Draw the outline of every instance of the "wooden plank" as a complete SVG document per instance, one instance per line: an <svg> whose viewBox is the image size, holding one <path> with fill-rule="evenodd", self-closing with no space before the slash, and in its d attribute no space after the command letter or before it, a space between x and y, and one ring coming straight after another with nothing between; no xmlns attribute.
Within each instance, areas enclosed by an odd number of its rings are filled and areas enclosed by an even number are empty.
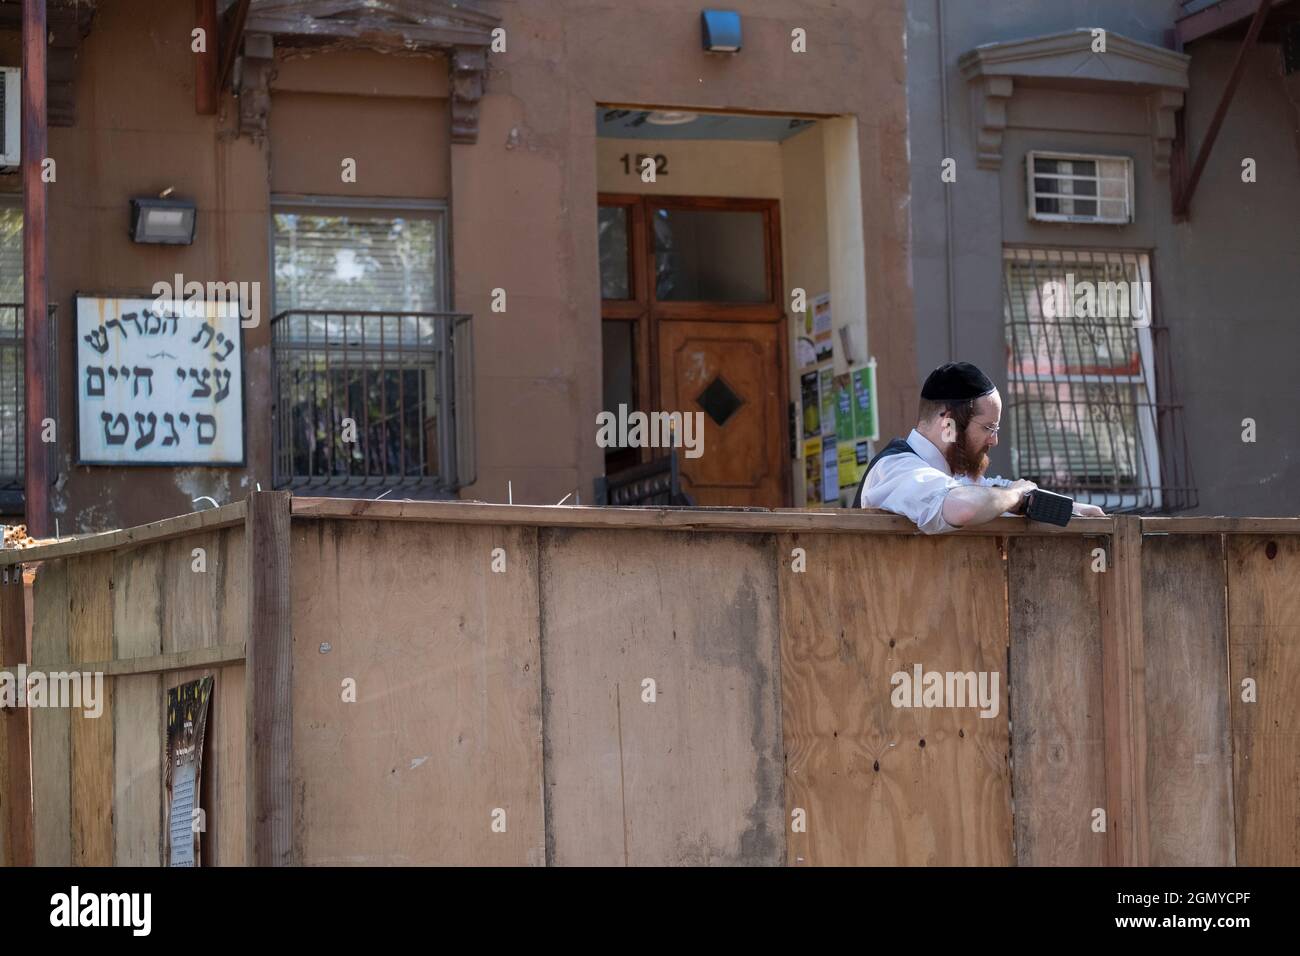
<svg viewBox="0 0 1300 956"><path fill-rule="evenodd" d="M246 660L246 645L239 643L195 648L190 650L116 660L78 664L79 669L102 671L107 676L120 676L156 673L186 669L213 667Z"/></svg>
<svg viewBox="0 0 1300 956"><path fill-rule="evenodd" d="M557 865L779 865L784 858L776 571L770 538L721 534L688 538L643 530L597 532L565 529L540 532L540 547L545 720L548 862ZM643 700L644 680L655 680L656 701Z"/></svg>
<svg viewBox="0 0 1300 956"><path fill-rule="evenodd" d="M259 866L286 866L293 863L293 810L291 792L293 710L292 705L292 627L290 614L289 561L290 494L286 492L253 492L247 499L245 578L248 597L247 610L246 720L249 737L246 752L249 799L246 808L246 862ZM314 583L307 593L315 594L318 589Z"/></svg>
<svg viewBox="0 0 1300 956"><path fill-rule="evenodd" d="M173 539L162 545L166 555L160 572L163 583L163 651L182 651L244 641L248 621L244 528L229 528Z"/></svg>
<svg viewBox="0 0 1300 956"><path fill-rule="evenodd" d="M807 832L788 835L788 859L793 865L1005 865L1013 862L1008 717L1006 691L1007 617L1004 563L996 539L877 538L798 535L779 538L782 658L781 686L786 768L785 787L787 826L797 808L807 812ZM996 715L979 717L980 707L894 707L894 673L912 676L917 665L925 672L985 674L988 699L997 703ZM808 570L794 571L794 548L804 548Z"/></svg>
<svg viewBox="0 0 1300 956"><path fill-rule="evenodd" d="M541 712L536 533L533 529L334 522L293 523L294 707L295 860L304 865L376 864L516 865L544 863ZM492 832L492 814L504 810L505 832ZM355 702L344 702L344 679L355 680ZM505 571L490 571L495 548L500 548Z"/></svg>
<svg viewBox="0 0 1300 956"><path fill-rule="evenodd" d="M0 832L0 864L7 866L29 866L34 864L32 788L30 757L30 710L23 705L0 710ZM25 591L21 567L0 571L0 667L13 676L19 664L29 663L26 630Z"/></svg>
<svg viewBox="0 0 1300 956"><path fill-rule="evenodd" d="M1300 864L1300 710L1295 706L1296 690L1300 685L1300 537L1235 537L1228 542L1228 578L1230 693L1234 750L1234 793L1237 863L1244 866ZM1254 681L1256 702L1243 701L1243 681Z"/></svg>
<svg viewBox="0 0 1300 956"><path fill-rule="evenodd" d="M1279 517L1265 518L1199 517L1153 517L1140 519L1143 535L1161 534L1300 534L1300 518Z"/></svg>
<svg viewBox="0 0 1300 956"><path fill-rule="evenodd" d="M696 508L674 509L657 508L542 506L496 504L477 502L444 502L314 498L294 496L292 504L294 518L328 518L415 521L580 528L638 528L686 531L731 531L757 533L826 532L899 534L921 536L915 525L904 517L883 513L868 513L859 509L829 509L822 511L791 509L760 511ZM978 537L1016 535L1105 535L1114 530L1112 518L1076 518L1065 528L1010 517L1000 518L978 528L952 532L948 537Z"/></svg>
<svg viewBox="0 0 1300 956"><path fill-rule="evenodd" d="M246 502L240 501L222 507L162 520L128 529L77 537L27 549L0 550L0 566L116 551L133 545L165 540L191 534L197 531L242 525L246 515Z"/></svg>
<svg viewBox="0 0 1300 956"><path fill-rule="evenodd" d="M1235 861L1231 782L1232 778L1228 691L1224 676L1228 673L1223 542L1219 535L1190 536L1144 537L1142 544L1143 615L1147 732L1147 782L1152 866L1231 866Z"/></svg>
<svg viewBox="0 0 1300 956"><path fill-rule="evenodd" d="M1117 517L1101 597L1103 689L1103 708L1106 746L1108 865L1148 866L1150 853L1147 799L1143 634L1142 565L1142 539L1140 519L1132 516Z"/></svg>
<svg viewBox="0 0 1300 956"><path fill-rule="evenodd" d="M102 692L105 698L99 715L88 715L84 709L72 708L70 715L72 866L109 866L113 864L114 842L113 822L114 758L112 681L104 681ZM112 585L113 554L95 553L68 561L68 613L69 651L74 661L106 659L113 654L113 617L114 613Z"/></svg>
<svg viewBox="0 0 1300 956"><path fill-rule="evenodd" d="M114 660L152 657L163 653L163 597L161 586L164 576L163 562L166 545L159 543L113 552L113 628L115 648L111 656Z"/></svg>
<svg viewBox="0 0 1300 956"><path fill-rule="evenodd" d="M42 866L66 866L71 864L70 711L63 708L39 708L31 712L35 862ZM66 561L57 560L39 564L34 584L33 658L48 669L67 664L70 659L68 643L68 582Z"/></svg>
<svg viewBox="0 0 1300 956"><path fill-rule="evenodd" d="M215 671L213 696L210 703L208 756L210 767L204 773L210 775L210 799L207 811L207 841L204 848L204 865L221 866L245 866L247 824L246 755L247 735L246 714L246 677L244 665L240 663L221 667Z"/></svg>
<svg viewBox="0 0 1300 956"><path fill-rule="evenodd" d="M1010 639L1010 693L1016 861L1021 866L1094 866L1106 863L1106 836L1093 830L1094 810L1107 807L1103 713L1100 604L1103 573L1094 571L1096 540L1021 538L1008 543L1008 580Z"/></svg>
<svg viewBox="0 0 1300 956"><path fill-rule="evenodd" d="M159 866L162 862L163 730L162 679L157 673L112 677L114 748L113 759L113 865L118 866Z"/></svg>

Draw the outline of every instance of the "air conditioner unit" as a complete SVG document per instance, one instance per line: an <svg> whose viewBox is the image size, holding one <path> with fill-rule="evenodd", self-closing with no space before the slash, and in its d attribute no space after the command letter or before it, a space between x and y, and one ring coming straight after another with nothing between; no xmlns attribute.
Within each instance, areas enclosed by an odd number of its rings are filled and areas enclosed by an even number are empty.
<svg viewBox="0 0 1300 956"><path fill-rule="evenodd" d="M1027 205L1028 219L1037 221L1100 224L1125 224L1133 221L1133 162L1129 157L1037 151L1029 151L1026 155Z"/></svg>
<svg viewBox="0 0 1300 956"><path fill-rule="evenodd" d="M10 169L18 166L20 162L21 72L19 68L2 67L0 71L0 168Z"/></svg>

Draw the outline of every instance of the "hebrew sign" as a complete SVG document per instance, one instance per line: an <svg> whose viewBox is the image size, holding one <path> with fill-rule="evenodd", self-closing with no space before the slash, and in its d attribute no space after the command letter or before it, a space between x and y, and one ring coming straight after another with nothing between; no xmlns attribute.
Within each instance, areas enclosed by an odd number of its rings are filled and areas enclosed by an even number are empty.
<svg viewBox="0 0 1300 956"><path fill-rule="evenodd" d="M76 302L77 372L79 463L126 465L241 465L244 460L243 385L240 315L236 304L188 302L179 311L167 300L78 296Z"/></svg>

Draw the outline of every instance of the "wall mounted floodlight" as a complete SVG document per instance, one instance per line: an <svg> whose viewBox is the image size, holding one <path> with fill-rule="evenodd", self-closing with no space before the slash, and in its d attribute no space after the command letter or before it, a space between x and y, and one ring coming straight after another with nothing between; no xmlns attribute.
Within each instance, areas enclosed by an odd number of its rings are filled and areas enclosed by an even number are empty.
<svg viewBox="0 0 1300 956"><path fill-rule="evenodd" d="M130 200L131 217L130 236L135 243L174 244L192 245L195 231L196 207L195 201L138 197Z"/></svg>
<svg viewBox="0 0 1300 956"><path fill-rule="evenodd" d="M707 51L722 53L738 53L742 45L741 22L740 14L736 11L716 10L704 10L701 14L703 48Z"/></svg>

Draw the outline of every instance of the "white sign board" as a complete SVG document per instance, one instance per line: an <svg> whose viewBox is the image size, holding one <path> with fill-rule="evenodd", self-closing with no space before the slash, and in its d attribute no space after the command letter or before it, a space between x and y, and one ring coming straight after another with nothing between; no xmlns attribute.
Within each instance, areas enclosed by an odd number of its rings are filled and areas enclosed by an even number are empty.
<svg viewBox="0 0 1300 956"><path fill-rule="evenodd" d="M186 302L180 311L168 299L162 307L152 298L76 297L77 372L79 463L125 465L242 465L244 461L243 383L240 315L237 304Z"/></svg>

